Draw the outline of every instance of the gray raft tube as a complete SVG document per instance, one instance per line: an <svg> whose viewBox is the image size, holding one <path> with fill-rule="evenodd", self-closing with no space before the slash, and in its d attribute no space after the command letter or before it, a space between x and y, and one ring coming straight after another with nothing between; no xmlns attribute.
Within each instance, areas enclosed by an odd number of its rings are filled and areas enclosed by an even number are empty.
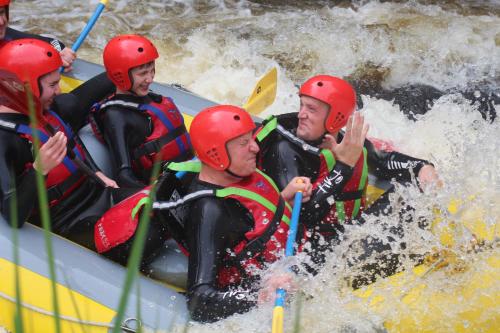
<svg viewBox="0 0 500 333"><path fill-rule="evenodd" d="M95 253L68 240L53 234L52 241L56 270L57 282L62 285L115 311L118 307L126 274L125 268ZM185 297L181 294L160 283L140 275L130 292L123 328L128 332L134 332L139 322L136 314L141 313L140 320L142 327L162 331L169 331L177 325L184 326L189 318ZM19 266L49 279L48 258L42 229L27 223L22 228L17 230L19 242ZM13 244L12 240L13 230L0 215L0 259L13 263ZM23 308L49 315L46 310L37 308L30 304L23 303ZM15 303L14 296L0 293L0 297ZM12 278L4 275L7 271L0 271L0 282ZM140 312L137 311L137 293L140 289ZM65 320L79 320L76 318L65 318ZM41 290L32 290L37 293Z"/></svg>

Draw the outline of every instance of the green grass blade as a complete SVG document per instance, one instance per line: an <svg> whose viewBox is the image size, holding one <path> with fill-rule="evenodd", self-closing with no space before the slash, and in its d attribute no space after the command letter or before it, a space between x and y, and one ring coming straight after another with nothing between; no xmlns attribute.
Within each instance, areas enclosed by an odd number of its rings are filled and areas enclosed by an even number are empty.
<svg viewBox="0 0 500 333"><path fill-rule="evenodd" d="M57 295L56 272L55 267L51 234L51 226L48 202L44 177L40 172L36 172L36 181L39 200L40 213L47 253L49 269L49 275L51 282L51 291L53 304L55 325L56 333L61 333L60 314ZM30 121L30 126L34 129L38 129L38 121L35 112L35 108L33 98L31 94L31 90L27 88L28 96L29 115ZM33 140L35 155L36 157L38 155L40 147L40 138L37 130L33 130Z"/></svg>
<svg viewBox="0 0 500 333"><path fill-rule="evenodd" d="M149 199L143 208L133 244L127 267L127 272L122 293L119 304L114 326L113 333L121 333L121 324L123 321L129 296L133 283L138 274L146 237L150 221L150 216L152 209L152 197L155 191L155 181L158 176L160 169L160 163L156 161L152 170L151 183L151 189L149 195Z"/></svg>
<svg viewBox="0 0 500 333"><path fill-rule="evenodd" d="M15 331L20 333L24 331L23 325L22 308L22 301L20 279L19 265L20 263L19 253L18 224L17 196L15 181L15 176L11 174L11 177L14 181L12 192L12 197L10 201L10 221L12 225L13 254L14 264L15 297L16 301L16 310L14 319Z"/></svg>

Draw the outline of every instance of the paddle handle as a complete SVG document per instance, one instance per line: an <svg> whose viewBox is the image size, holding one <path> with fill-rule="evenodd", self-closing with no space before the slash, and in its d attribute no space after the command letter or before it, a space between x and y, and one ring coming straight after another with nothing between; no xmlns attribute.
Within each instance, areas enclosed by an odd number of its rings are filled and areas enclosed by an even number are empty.
<svg viewBox="0 0 500 333"><path fill-rule="evenodd" d="M286 257L293 256L294 254L294 246L296 238L301 207L302 199L302 192L298 191L295 195L294 199L294 203L288 236L286 245L285 254ZM272 333L283 333L284 307L286 292L283 288L278 288L276 291L275 306L273 310Z"/></svg>
<svg viewBox="0 0 500 333"><path fill-rule="evenodd" d="M94 12L94 13L83 30L82 31L79 36L75 43L73 44L72 49L75 52L79 49L81 45L91 30L104 9L108 1L109 0L101 0Z"/></svg>

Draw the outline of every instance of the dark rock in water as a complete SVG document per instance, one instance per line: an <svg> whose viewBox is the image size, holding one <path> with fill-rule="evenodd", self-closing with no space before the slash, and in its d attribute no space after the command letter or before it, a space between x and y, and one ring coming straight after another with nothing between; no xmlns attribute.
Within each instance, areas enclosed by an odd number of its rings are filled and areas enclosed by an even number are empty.
<svg viewBox="0 0 500 333"><path fill-rule="evenodd" d="M485 90L477 89L468 89L464 91L455 90L443 91L428 85L418 84L408 85L390 90L383 89L379 86L377 87L372 85L358 84L358 82L352 82L358 94L358 107L363 107L361 95L368 95L380 99L391 100L400 107L401 111L411 120L416 120L416 115L424 115L433 105L435 100L446 94L459 93L473 105L477 107L482 116L486 120L493 121L496 117L496 112L495 105L500 105L500 94L496 92L489 92Z"/></svg>

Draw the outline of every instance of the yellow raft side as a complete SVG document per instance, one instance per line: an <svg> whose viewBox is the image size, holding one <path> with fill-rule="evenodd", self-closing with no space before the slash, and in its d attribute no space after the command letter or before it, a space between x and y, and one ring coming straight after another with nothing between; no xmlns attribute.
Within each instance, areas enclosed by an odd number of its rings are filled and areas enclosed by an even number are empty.
<svg viewBox="0 0 500 333"><path fill-rule="evenodd" d="M498 332L500 325L500 289L497 284L500 279L500 260L497 249L491 252L478 254L473 263L451 263L446 268L436 269L432 266L422 265L414 268L412 272L404 272L397 274L354 292L359 298L359 302L354 302L353 308L365 311L369 307L369 312L378 314L385 318L384 327L391 332ZM432 281L439 283L439 287L427 283L431 274L443 274Z"/></svg>
<svg viewBox="0 0 500 333"><path fill-rule="evenodd" d="M116 312L64 286L57 284L57 292L62 332L101 333L108 332ZM47 278L22 267L18 265L20 277L19 281L21 292L21 302L30 306L22 308L24 332L55 332L55 321L52 315L53 311L51 291L51 281ZM3 276L11 277L0 282L0 293L7 295L15 295L14 264L0 258L0 270ZM14 315L16 305L15 301L0 297L0 325L14 332Z"/></svg>

